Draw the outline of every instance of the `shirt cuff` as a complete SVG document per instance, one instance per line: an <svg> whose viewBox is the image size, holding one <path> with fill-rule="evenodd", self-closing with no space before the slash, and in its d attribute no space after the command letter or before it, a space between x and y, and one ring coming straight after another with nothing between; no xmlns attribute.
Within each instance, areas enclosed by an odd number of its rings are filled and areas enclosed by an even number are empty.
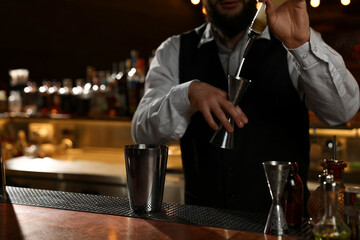
<svg viewBox="0 0 360 240"><path fill-rule="evenodd" d="M188 96L188 92L190 84L195 81L200 81L198 80L193 80L178 85L174 87L173 91L176 96L177 96L176 101L172 103L174 107L179 111L177 112L182 112L183 114L187 114L192 115L196 110L191 104Z"/></svg>
<svg viewBox="0 0 360 240"><path fill-rule="evenodd" d="M306 69L311 68L318 64L320 59L319 58L319 49L316 35L311 29L310 40L310 41L305 43L299 47L294 49L289 49L284 46L289 52L293 57L296 66L299 67Z"/></svg>

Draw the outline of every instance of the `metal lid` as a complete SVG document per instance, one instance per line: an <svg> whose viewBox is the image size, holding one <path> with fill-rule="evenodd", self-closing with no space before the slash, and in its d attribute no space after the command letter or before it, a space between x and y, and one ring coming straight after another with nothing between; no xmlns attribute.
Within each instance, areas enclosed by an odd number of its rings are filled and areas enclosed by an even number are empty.
<svg viewBox="0 0 360 240"><path fill-rule="evenodd" d="M338 191L339 187L339 184L335 182L334 181L334 176L332 174L328 174L325 178L325 182L324 180L322 184L322 189L327 191L330 192L334 192Z"/></svg>

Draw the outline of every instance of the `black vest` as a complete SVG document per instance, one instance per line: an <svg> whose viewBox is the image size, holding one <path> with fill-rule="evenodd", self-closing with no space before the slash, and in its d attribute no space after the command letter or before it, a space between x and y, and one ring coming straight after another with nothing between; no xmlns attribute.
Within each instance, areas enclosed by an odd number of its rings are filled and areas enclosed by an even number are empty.
<svg viewBox="0 0 360 240"><path fill-rule="evenodd" d="M199 111L194 114L184 135L180 141L185 179L185 200L186 204L200 205L219 208L225 208L268 212L271 203L271 199L262 164L265 161L295 161L299 163L300 174L306 188L306 182L309 163L309 126L308 111L291 82L288 71L287 56L286 51L280 42L272 36L271 40L263 39L256 40L250 50L240 75L252 81L239 105L249 119L249 123L242 129L235 128L235 150L227 150L212 146L209 141L214 132L208 125ZM204 44L198 49L198 44L205 27L204 25L199 33L192 31L181 35L180 52L180 83L194 79L198 79L213 85L226 91L227 87L227 79L220 62L215 41Z"/></svg>

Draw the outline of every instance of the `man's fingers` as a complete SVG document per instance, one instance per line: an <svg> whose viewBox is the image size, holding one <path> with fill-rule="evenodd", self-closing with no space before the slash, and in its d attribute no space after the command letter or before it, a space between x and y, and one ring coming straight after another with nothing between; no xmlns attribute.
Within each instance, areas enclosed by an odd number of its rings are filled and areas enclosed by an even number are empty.
<svg viewBox="0 0 360 240"><path fill-rule="evenodd" d="M234 130L232 125L230 124L229 119L226 115L224 111L220 108L220 105L219 107L213 110L213 111L215 115L222 124L223 126L227 131L228 132L233 132L233 130Z"/></svg>
<svg viewBox="0 0 360 240"><path fill-rule="evenodd" d="M216 122L214 120L210 112L211 111L201 111L203 115L204 118L210 127L211 128L214 130L218 130L218 126Z"/></svg>
<svg viewBox="0 0 360 240"><path fill-rule="evenodd" d="M212 114L213 113L223 126L228 132L233 132L234 128L229 121L230 116L234 121L238 127L243 127L247 122L246 116L242 112L240 108L238 109L235 108L232 103L227 100L227 93L208 84L200 82L193 82L189 88L189 99L191 104L195 107L202 113L204 118L208 124L213 130L217 130L219 127L215 121Z"/></svg>
<svg viewBox="0 0 360 240"><path fill-rule="evenodd" d="M238 120L234 122L236 123L238 127L242 127L246 124L248 123L248 119L246 115L243 112L239 106L236 106L236 110L239 114L240 115Z"/></svg>
<svg viewBox="0 0 360 240"><path fill-rule="evenodd" d="M234 121L236 125L240 128L244 127L245 124L248 123L248 120L245 114L244 114L239 106L234 107L233 104L227 101L224 102L223 101L221 106L224 112L226 112ZM230 124L229 122L229 126L231 126Z"/></svg>

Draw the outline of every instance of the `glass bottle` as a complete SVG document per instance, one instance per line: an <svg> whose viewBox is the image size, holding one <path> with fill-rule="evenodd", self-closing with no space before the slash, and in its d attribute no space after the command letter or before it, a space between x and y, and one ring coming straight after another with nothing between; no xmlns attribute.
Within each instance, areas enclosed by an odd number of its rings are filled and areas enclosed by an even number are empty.
<svg viewBox="0 0 360 240"><path fill-rule="evenodd" d="M52 114L58 114L62 112L62 108L61 89L61 83L55 80L53 80L50 87L47 89L49 100L49 113Z"/></svg>
<svg viewBox="0 0 360 240"><path fill-rule="evenodd" d="M323 197L324 193L323 188L323 184L325 181L328 174L328 170L324 169L322 173L318 176L319 180L319 185L314 192L312 192L308 200L307 209L311 220L314 224L319 222L321 219L323 215L325 210L324 207Z"/></svg>
<svg viewBox="0 0 360 240"><path fill-rule="evenodd" d="M344 198L345 186L343 182L343 172L347 165L344 161L340 160L332 159L324 159L324 161L320 165L324 168L322 169L327 169L330 174L333 174L334 180L339 186L338 199L338 210L341 218L343 219L344 213Z"/></svg>
<svg viewBox="0 0 360 240"><path fill-rule="evenodd" d="M254 18L250 26L249 31L249 36L252 37L260 35L264 30L267 26L267 21L265 12L266 6L267 5L263 2L261 2ZM274 0L273 2L275 6L275 8L277 8L287 0Z"/></svg>
<svg viewBox="0 0 360 240"><path fill-rule="evenodd" d="M79 78L75 80L75 86L72 88L71 93L72 115L73 114L76 116L80 116L81 110L84 106L82 104L81 97L83 93L84 83L84 79Z"/></svg>
<svg viewBox="0 0 360 240"><path fill-rule="evenodd" d="M7 102L6 91L4 90L0 90L0 113L3 113L7 111Z"/></svg>
<svg viewBox="0 0 360 240"><path fill-rule="evenodd" d="M139 77L137 71L138 56L138 52L135 50L131 50L130 54L131 58L130 59L126 59L126 64L128 68L129 63L131 67L130 68L128 72L127 70L127 82L128 98L129 110L129 114L132 115L134 114L137 107L138 101L138 89Z"/></svg>
<svg viewBox="0 0 360 240"><path fill-rule="evenodd" d="M286 220L289 227L296 227L301 225L303 220L303 183L298 173L298 162L293 162L290 166L289 176L288 176L286 185L285 186L281 200Z"/></svg>
<svg viewBox="0 0 360 240"><path fill-rule="evenodd" d="M116 75L116 79L118 87L119 104L118 115L123 116L129 115L128 114L128 99L127 80L127 73L130 69L130 64L128 68L127 67L125 61L120 61L119 63L118 72Z"/></svg>
<svg viewBox="0 0 360 240"><path fill-rule="evenodd" d="M59 92L61 101L61 112L65 114L72 114L73 112L72 107L73 109L72 100L72 92L73 84L72 79L68 78L66 78L62 80L62 86L63 87L59 88Z"/></svg>
<svg viewBox="0 0 360 240"><path fill-rule="evenodd" d="M116 116L118 111L119 105L118 88L117 90L116 77L115 70L113 69L111 73L108 69L105 73L105 78L106 82L105 85L106 87L104 92L107 104L107 111L106 113L108 117L112 117ZM115 64L113 64L114 69Z"/></svg>
<svg viewBox="0 0 360 240"><path fill-rule="evenodd" d="M8 102L9 112L12 113L20 113L22 110L22 100L21 96L20 91L10 91L10 94L8 98Z"/></svg>
<svg viewBox="0 0 360 240"><path fill-rule="evenodd" d="M45 79L40 87L39 85L38 91L40 95L40 99L38 107L41 113L46 114L50 111L51 100L51 96L49 94L48 90L50 86L50 82L46 80Z"/></svg>
<svg viewBox="0 0 360 240"><path fill-rule="evenodd" d="M323 189L325 193L324 196L324 202L325 210L324 215L321 220L321 221L316 224L313 230L313 235L314 233L315 240L349 240L351 235L351 231L350 229L341 218L338 211L338 204L337 206L338 198L339 184L334 181L333 175L328 175L323 185Z"/></svg>
<svg viewBox="0 0 360 240"><path fill-rule="evenodd" d="M37 87L37 83L32 81L27 81L27 85L28 86L24 87L23 92L24 99L23 100L24 106L23 108L25 113L29 116L34 115L37 113L39 102L39 93Z"/></svg>
<svg viewBox="0 0 360 240"><path fill-rule="evenodd" d="M308 211L311 218L314 223L318 222L324 211L322 202L321 197L321 184L324 180L327 174L332 174L335 182L339 185L338 200L338 211L341 218L343 219L344 211L344 198L345 186L343 182L343 174L344 170L347 165L344 161L340 160L332 159L324 159L320 164L323 168L323 172L321 176L319 176L320 185L311 195L308 201Z"/></svg>

